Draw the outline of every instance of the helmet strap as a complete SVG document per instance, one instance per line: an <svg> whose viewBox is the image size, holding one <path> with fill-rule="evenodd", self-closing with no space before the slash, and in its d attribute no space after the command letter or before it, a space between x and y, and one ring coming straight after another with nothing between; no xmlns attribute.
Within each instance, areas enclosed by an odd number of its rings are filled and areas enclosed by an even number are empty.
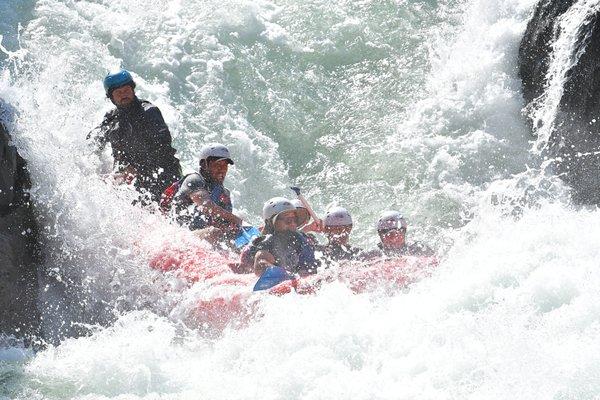
<svg viewBox="0 0 600 400"><path fill-rule="evenodd" d="M265 220L264 232L267 234L272 234L274 231L273 217L269 219Z"/></svg>

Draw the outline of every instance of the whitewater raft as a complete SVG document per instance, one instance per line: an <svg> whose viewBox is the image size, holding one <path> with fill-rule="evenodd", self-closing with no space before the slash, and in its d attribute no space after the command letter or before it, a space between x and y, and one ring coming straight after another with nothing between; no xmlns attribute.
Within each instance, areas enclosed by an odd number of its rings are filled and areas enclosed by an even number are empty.
<svg viewBox="0 0 600 400"><path fill-rule="evenodd" d="M342 283L355 294L379 291L387 293L395 293L428 276L438 264L437 258L430 256L402 256L395 258L379 258L368 261L351 261L341 262L334 267L321 269L317 274L289 279L261 292L254 292L253 288L258 278L254 273L237 273L234 260L225 255L200 247L184 249L168 245L150 258L150 268L174 275L192 285L198 283L202 285L201 295L191 310L192 320L219 328L226 326L232 320L246 319L252 316L256 298L265 295L281 296L290 294L313 295L326 285L336 282Z"/></svg>

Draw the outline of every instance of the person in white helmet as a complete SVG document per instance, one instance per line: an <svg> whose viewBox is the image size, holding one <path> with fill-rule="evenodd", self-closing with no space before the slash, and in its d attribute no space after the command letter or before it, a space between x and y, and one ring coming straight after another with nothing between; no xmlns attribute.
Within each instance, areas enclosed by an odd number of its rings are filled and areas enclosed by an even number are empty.
<svg viewBox="0 0 600 400"><path fill-rule="evenodd" d="M242 219L232 213L232 204L229 190L225 188L223 184L227 174L229 165L234 165L228 147L218 143L211 143L202 147L200 151L199 172L186 175L177 185L173 201L175 205L177 221L191 230L196 231L197 235L212 242L227 240L234 238L239 232L242 224Z"/></svg>
<svg viewBox="0 0 600 400"><path fill-rule="evenodd" d="M296 209L289 200L281 197L276 197L267 201L263 207L263 217L265 224L264 231L265 235L254 239L250 246L242 252L241 266L252 264L255 273L260 276L268 266L280 266L290 273L304 275L315 273L319 264L314 255L314 249L309 243L305 236L297 230Z"/></svg>
<svg viewBox="0 0 600 400"><path fill-rule="evenodd" d="M428 256L434 254L433 250L424 244L419 242L415 242L408 244L406 240L406 234L408 226L406 220L400 212L392 210L383 212L380 216L377 222L377 231L381 241L378 245L379 251L379 255L391 257L405 255L415 255Z"/></svg>
<svg viewBox="0 0 600 400"><path fill-rule="evenodd" d="M328 263L344 260L350 260L360 258L361 249L354 247L349 244L349 239L353 226L353 220L348 210L342 207L337 206L329 209L326 213L324 220L324 225L323 232L326 236L328 240L328 244L316 248L322 252L325 259Z"/></svg>

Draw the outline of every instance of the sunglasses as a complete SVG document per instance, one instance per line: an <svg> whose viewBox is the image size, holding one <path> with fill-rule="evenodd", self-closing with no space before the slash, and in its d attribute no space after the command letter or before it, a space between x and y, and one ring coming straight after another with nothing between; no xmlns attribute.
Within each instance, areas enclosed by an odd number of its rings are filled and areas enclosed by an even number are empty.
<svg viewBox="0 0 600 400"><path fill-rule="evenodd" d="M402 228L396 228L386 229L380 230L378 231L379 235L386 235L391 233L398 232L404 234L406 233L406 228L404 227L400 227Z"/></svg>
<svg viewBox="0 0 600 400"><path fill-rule="evenodd" d="M296 223L296 216L294 215L290 216L281 216L276 218L277 222L280 222L286 224L292 223Z"/></svg>

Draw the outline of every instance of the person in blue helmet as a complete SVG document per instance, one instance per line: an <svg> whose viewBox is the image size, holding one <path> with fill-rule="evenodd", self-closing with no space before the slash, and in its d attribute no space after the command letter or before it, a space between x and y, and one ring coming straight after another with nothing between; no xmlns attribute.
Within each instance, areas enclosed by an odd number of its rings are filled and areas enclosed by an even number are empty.
<svg viewBox="0 0 600 400"><path fill-rule="evenodd" d="M309 243L304 235L297 230L297 222L296 207L287 199L280 197L275 197L265 203L263 209L263 217L265 222L264 235L254 239L250 246L245 249L241 257L241 263L245 270L249 269L247 265L253 265L254 272L260 276L268 267L275 266L283 268L290 274L308 275L316 273L319 263L315 258L314 249Z"/></svg>
<svg viewBox="0 0 600 400"><path fill-rule="evenodd" d="M171 135L159 109L148 101L138 99L135 93L136 85L130 73L126 69L113 73L109 73L104 80L104 87L106 95L116 107L106 114L101 124L88 135L88 139L93 140L99 151L103 150L108 142L111 146L115 172L117 177L132 180L138 190L148 194L151 201L158 202L162 193L174 180L178 180L181 175L181 169L179 161L175 156Z"/></svg>
<svg viewBox="0 0 600 400"><path fill-rule="evenodd" d="M181 225L186 226L200 237L212 243L221 242L226 242L234 238L240 231L243 220L234 214L229 190L223 186L229 166L234 164L228 148L220 143L210 143L203 146L200 151L199 172L187 175L179 182L177 191L173 198L173 202L176 219Z"/></svg>

